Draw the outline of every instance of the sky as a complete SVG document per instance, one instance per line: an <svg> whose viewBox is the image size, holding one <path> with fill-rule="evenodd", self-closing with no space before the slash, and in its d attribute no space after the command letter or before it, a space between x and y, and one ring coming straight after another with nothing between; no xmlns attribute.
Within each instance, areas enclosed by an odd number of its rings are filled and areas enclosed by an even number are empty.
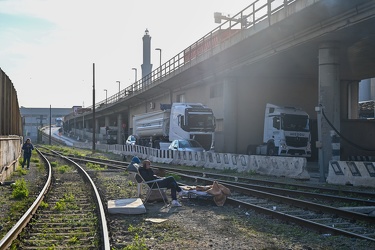
<svg viewBox="0 0 375 250"><path fill-rule="evenodd" d="M70 108L74 106L92 106L93 66L95 62L95 99L97 103L106 99L106 88L108 97L117 93L120 85L121 90L135 82L135 71L131 68L137 68L138 80L141 75L141 66L143 62L142 38L147 28L151 37L151 62L154 71L159 65L160 53L154 48L161 48L162 63L170 59L218 26L214 21L214 12L220 12L226 15L233 16L252 3L252 0L227 1L223 0L157 0L139 0L135 1L123 0L0 0L0 67L11 80L17 92L19 106L28 107Z"/></svg>

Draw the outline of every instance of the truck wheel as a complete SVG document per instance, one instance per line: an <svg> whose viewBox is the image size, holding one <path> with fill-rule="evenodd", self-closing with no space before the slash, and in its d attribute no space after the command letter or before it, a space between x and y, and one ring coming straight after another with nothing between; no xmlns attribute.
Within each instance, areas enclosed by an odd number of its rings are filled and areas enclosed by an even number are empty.
<svg viewBox="0 0 375 250"><path fill-rule="evenodd" d="M271 142L267 144L267 154L268 156L272 156L275 155L275 147L274 143Z"/></svg>

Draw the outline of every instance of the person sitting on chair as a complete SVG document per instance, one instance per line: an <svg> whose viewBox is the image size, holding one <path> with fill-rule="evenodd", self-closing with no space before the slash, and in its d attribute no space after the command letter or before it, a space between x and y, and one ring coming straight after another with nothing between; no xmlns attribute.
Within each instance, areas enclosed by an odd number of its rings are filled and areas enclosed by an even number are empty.
<svg viewBox="0 0 375 250"><path fill-rule="evenodd" d="M139 168L139 172L143 179L146 181L156 180L159 179L158 183L159 187L164 188L170 189L171 191L172 203L170 204L174 207L176 207L183 206L178 202L177 197L177 191L181 197L183 195L187 192L181 189L175 180L172 176L162 178L156 175L155 174L151 168L151 163L148 159L143 161L143 166Z"/></svg>

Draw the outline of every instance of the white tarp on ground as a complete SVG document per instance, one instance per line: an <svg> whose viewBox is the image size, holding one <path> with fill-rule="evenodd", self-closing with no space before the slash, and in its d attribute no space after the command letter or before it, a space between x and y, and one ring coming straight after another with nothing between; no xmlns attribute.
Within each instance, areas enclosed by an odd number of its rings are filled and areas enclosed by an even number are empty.
<svg viewBox="0 0 375 250"><path fill-rule="evenodd" d="M146 209L141 199L139 198L130 198L126 199L110 200L108 202L108 212L112 214L141 214L146 213Z"/></svg>

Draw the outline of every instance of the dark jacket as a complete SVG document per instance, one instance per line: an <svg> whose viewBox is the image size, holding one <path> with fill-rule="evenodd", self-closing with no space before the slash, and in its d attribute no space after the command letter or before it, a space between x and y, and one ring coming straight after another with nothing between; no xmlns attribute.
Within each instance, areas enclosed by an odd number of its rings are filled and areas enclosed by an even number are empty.
<svg viewBox="0 0 375 250"><path fill-rule="evenodd" d="M152 169L151 168L149 169L143 168L145 167L140 167L138 170L140 174L145 181L149 181L157 179L159 179L154 173Z"/></svg>
<svg viewBox="0 0 375 250"><path fill-rule="evenodd" d="M27 143L25 142L22 147L23 152L24 150L24 155L31 156L32 152L32 151L34 148L32 144L31 143Z"/></svg>

